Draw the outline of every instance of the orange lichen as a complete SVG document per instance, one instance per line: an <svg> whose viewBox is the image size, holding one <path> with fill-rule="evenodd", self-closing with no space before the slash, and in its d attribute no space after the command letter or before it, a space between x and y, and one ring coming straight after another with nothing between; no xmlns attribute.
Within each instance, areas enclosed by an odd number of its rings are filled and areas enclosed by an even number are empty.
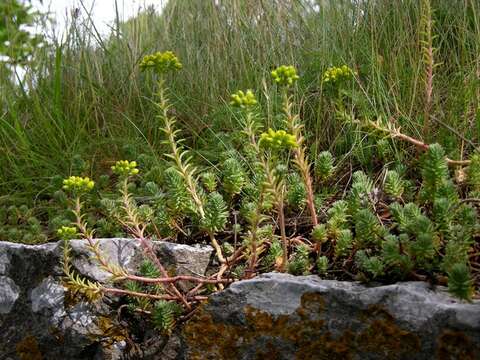
<svg viewBox="0 0 480 360"><path fill-rule="evenodd" d="M191 349L190 359L230 359L238 356L241 346L251 346L255 338L262 337L273 341L267 341L265 348L258 350L256 357L261 359L263 354L268 353L270 358L272 353L277 351L274 339L280 339L295 344L310 336L309 332L313 329L321 329L324 325L324 320L307 320L307 314L314 309L319 312L323 309L324 302L319 294L306 294L302 299L302 303L296 313L300 320L292 321L291 315L283 315L273 316L267 313L249 306L244 307L244 311L246 324L243 326L226 324L215 322L210 315L203 308L195 315L194 320L187 323L184 333L188 343L195 344L195 348L200 350Z"/></svg>
<svg viewBox="0 0 480 360"><path fill-rule="evenodd" d="M347 328L337 335L328 330L324 312L326 302L319 293L310 293L302 295L301 304L294 314L275 316L249 306L243 308L244 323L236 325L215 321L204 306L185 327L184 332L185 340L189 347L189 355L191 359L228 359L237 358L246 351L252 351L258 359L267 357L274 359L282 354L286 356L285 352L292 352L292 356L299 360L318 359L351 359L360 354L377 354L386 359L405 358L420 351L420 340L418 336L402 328L395 323L395 319L385 310L378 306L374 306L359 314L356 329ZM261 349L255 349L255 343L259 343L261 338Z"/></svg>
<svg viewBox="0 0 480 360"><path fill-rule="evenodd" d="M401 327L393 316L381 305L373 305L364 310L359 310L351 315L351 319L330 319L325 317L326 304L324 298L316 292L302 295L301 304L293 314L276 316L247 305L240 314L235 313L235 324L229 320L216 320L205 306L201 307L198 312L186 325L183 332L188 348L189 359L213 359L218 360L239 358L243 356L254 359L274 359L287 357L302 360L326 359L331 360L347 360L366 357L372 357L386 359L407 359L419 354L422 348L421 335L409 331ZM473 360L479 349L467 335L458 331L445 330L437 340L437 358L441 360L454 359ZM331 330L332 326L327 321L340 321L335 331ZM343 320L350 323L341 325ZM346 309L347 315L352 311Z"/></svg>
<svg viewBox="0 0 480 360"><path fill-rule="evenodd" d="M37 340L34 336L28 335L16 344L16 353L20 360L42 360L44 359L39 348Z"/></svg>
<svg viewBox="0 0 480 360"><path fill-rule="evenodd" d="M356 342L360 350L366 352L375 352L382 351L385 359L390 359L405 358L405 355L414 353L420 351L420 340L418 336L400 328L395 322L393 316L380 306L376 305L369 307L361 316L369 323L368 327L356 336Z"/></svg>
<svg viewBox="0 0 480 360"><path fill-rule="evenodd" d="M446 330L438 337L437 358L440 360L460 359L465 360L476 360L476 354L480 353L480 349L476 346L469 337L460 331L456 331Z"/></svg>

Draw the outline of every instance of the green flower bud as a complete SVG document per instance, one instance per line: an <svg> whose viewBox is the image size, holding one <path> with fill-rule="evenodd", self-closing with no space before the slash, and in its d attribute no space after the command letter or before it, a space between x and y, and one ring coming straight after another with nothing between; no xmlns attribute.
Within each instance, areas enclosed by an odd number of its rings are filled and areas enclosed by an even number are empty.
<svg viewBox="0 0 480 360"><path fill-rule="evenodd" d="M163 74L172 71L180 70L183 67L179 60L173 52L169 51L163 52L157 52L153 54L145 56L140 63L140 68L142 72L148 69L152 69L155 73L159 74Z"/></svg>
<svg viewBox="0 0 480 360"><path fill-rule="evenodd" d="M296 67L290 66L282 65L271 72L271 75L274 81L279 85L284 86L288 86L286 87L293 85L293 83L299 79L299 77L295 68Z"/></svg>
<svg viewBox="0 0 480 360"><path fill-rule="evenodd" d="M322 83L327 84L331 86L336 85L349 80L353 79L354 75L356 75L356 72L346 65L339 67L329 67L324 73L322 79Z"/></svg>
<svg viewBox="0 0 480 360"><path fill-rule="evenodd" d="M63 180L63 189L78 194L86 193L92 190L94 186L94 183L90 178L86 177L71 176L68 178Z"/></svg>
<svg viewBox="0 0 480 360"><path fill-rule="evenodd" d="M275 131L270 128L267 132L260 134L259 146L276 151L284 149L289 149L294 148L298 146L294 135L288 133L284 130L279 130Z"/></svg>
<svg viewBox="0 0 480 360"><path fill-rule="evenodd" d="M115 165L111 167L113 173L121 177L126 177L135 175L139 173L139 170L137 169L137 165L136 161L120 160L121 161L117 161Z"/></svg>
<svg viewBox="0 0 480 360"><path fill-rule="evenodd" d="M252 90L246 90L245 92L241 90L238 90L237 92L231 95L231 100L230 105L242 108L246 108L251 107L257 104L257 99L256 101L255 96Z"/></svg>
<svg viewBox="0 0 480 360"><path fill-rule="evenodd" d="M63 226L57 230L57 234L61 239L66 240L70 240L76 237L77 235L77 229L74 227Z"/></svg>

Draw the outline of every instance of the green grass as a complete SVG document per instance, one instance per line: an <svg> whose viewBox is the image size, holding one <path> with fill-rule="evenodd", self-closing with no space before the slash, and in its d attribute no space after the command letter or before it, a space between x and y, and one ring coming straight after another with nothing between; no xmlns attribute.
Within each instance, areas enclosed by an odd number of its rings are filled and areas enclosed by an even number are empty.
<svg viewBox="0 0 480 360"><path fill-rule="evenodd" d="M55 40L51 47L38 49L24 79L17 87L1 75L0 150L0 204L23 203L37 207L45 217L57 184L55 176L102 174L119 158L133 159L146 152L159 160L162 153L161 136L152 101L154 78L139 73L138 64L143 55L158 50L174 50L184 65L184 69L170 83L170 94L176 109L178 121L190 146L196 148L210 144L215 153L217 143L228 145L231 138L220 135L236 128L237 119L226 105L230 94L238 89L253 88L262 103L266 124L275 126L280 97L270 85L269 71L279 64L294 64L302 75L297 93L312 155L328 148L339 155L354 154L353 163L369 167L373 162L371 148L376 145L361 133L351 131L335 114L321 84L321 76L328 66L346 64L358 71L358 81L350 109L358 116L374 119L379 116L395 122L408 134L421 138L424 112L424 65L421 48L421 8L418 0L390 1L358 1L359 6L348 0L326 1L314 7L309 1L269 1L237 0L206 1L187 0L169 2L161 15L147 11L124 23L117 21L111 35L105 39L99 38L95 26L87 17L73 22L64 41ZM452 158L464 157L479 145L480 133L480 7L476 1L432 0L434 45L438 50L433 58L436 64L431 112L431 141L441 143ZM201 152L207 160L212 154Z"/></svg>

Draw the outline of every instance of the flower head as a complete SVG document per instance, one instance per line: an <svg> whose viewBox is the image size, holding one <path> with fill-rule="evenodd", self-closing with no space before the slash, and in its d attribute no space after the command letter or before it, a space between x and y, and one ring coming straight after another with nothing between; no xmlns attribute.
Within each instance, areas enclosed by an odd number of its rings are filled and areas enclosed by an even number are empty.
<svg viewBox="0 0 480 360"><path fill-rule="evenodd" d="M339 67L329 67L323 75L322 79L322 83L327 84L332 84L332 85L336 84L353 79L354 75L356 74L351 68L346 65Z"/></svg>
<svg viewBox="0 0 480 360"><path fill-rule="evenodd" d="M284 130L278 130L276 131L270 128L268 131L261 134L259 144L262 147L269 149L276 150L274 151L285 149L289 149L294 148L298 146L294 135L288 133Z"/></svg>
<svg viewBox="0 0 480 360"><path fill-rule="evenodd" d="M119 160L121 161L117 161L115 165L111 167L112 171L117 175L122 177L126 177L135 175L139 173L139 171L137 168L137 161Z"/></svg>
<svg viewBox="0 0 480 360"><path fill-rule="evenodd" d="M282 65L271 72L271 75L274 81L278 84L284 86L288 86L286 87L293 85L293 83L299 79L299 77L296 70L294 66L290 66Z"/></svg>
<svg viewBox="0 0 480 360"><path fill-rule="evenodd" d="M241 90L238 90L237 92L231 95L231 100L230 105L242 108L246 108L251 107L257 104L257 99L256 101L255 96L252 90L246 90L245 92Z"/></svg>
<svg viewBox="0 0 480 360"><path fill-rule="evenodd" d="M140 63L140 68L143 72L148 69L153 69L157 74L161 74L166 73L170 71L180 70L182 67L182 65L177 57L173 52L169 51L159 52L145 56Z"/></svg>
<svg viewBox="0 0 480 360"><path fill-rule="evenodd" d="M63 189L67 191L70 191L77 194L87 193L93 189L94 185L94 181L93 181L88 177L69 176L71 177L68 178L63 180Z"/></svg>
<svg viewBox="0 0 480 360"><path fill-rule="evenodd" d="M77 229L74 227L63 226L57 230L57 234L61 239L66 240L70 240L76 237L77 235Z"/></svg>

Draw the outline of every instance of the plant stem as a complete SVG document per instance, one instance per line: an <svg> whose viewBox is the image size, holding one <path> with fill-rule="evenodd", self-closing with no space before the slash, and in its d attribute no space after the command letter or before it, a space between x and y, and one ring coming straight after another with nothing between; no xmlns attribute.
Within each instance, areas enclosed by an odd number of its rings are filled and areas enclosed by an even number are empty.
<svg viewBox="0 0 480 360"><path fill-rule="evenodd" d="M217 257L221 264L225 264L227 261L223 255L223 253L221 247L217 241L213 233L214 232L209 231L208 233L210 238L210 240L216 252Z"/></svg>
<svg viewBox="0 0 480 360"><path fill-rule="evenodd" d="M175 137L175 136L178 131L174 129L175 119L169 116L168 111L170 107L164 86L164 80L160 78L158 85L158 91L159 101L158 106L161 111L161 117L164 122L163 130L167 136L167 142L170 146L171 152L168 156L174 161L177 170L184 180L188 191L192 198L199 212L200 218L204 219L205 215L202 201L198 193L193 174L194 170L189 162L189 158L184 159L186 152L181 149L177 144L178 142Z"/></svg>
<svg viewBox="0 0 480 360"><path fill-rule="evenodd" d="M310 165L308 161L305 148L303 145L304 139L301 132L302 126L299 122L299 118L297 114L293 114L293 105L288 94L286 89L283 95L283 109L286 116L288 127L289 125L289 130L295 137L297 146L294 150L295 162L301 174L306 189L307 195L306 201L310 214L313 226L318 225L318 218L316 212L314 201L313 182L310 173Z"/></svg>
<svg viewBox="0 0 480 360"><path fill-rule="evenodd" d="M101 288L102 292L111 294L120 295L127 295L136 297L140 297L153 299L158 300L166 300L199 301L203 301L209 298L206 296L193 296L186 299L182 298L180 300L177 296L167 295L158 295L145 293L126 290L122 289L110 288L105 288ZM188 308L191 308L190 304L188 304Z"/></svg>
<svg viewBox="0 0 480 360"><path fill-rule="evenodd" d="M432 31L432 17L430 0L422 0L421 7L422 14L421 15L421 27L422 25L421 34L422 38L421 40L423 60L425 67L424 76L425 94L423 135L425 140L429 140L430 130L430 114L432 106L433 80L434 58L434 53Z"/></svg>
<svg viewBox="0 0 480 360"><path fill-rule="evenodd" d="M404 134L399 131L401 130L392 126L390 127L383 126L377 121L368 120L367 124L374 129L388 134L392 139L396 138L410 143L414 145L424 151L429 149L430 145L422 141L412 137ZM447 163L452 166L466 166L470 164L471 160L453 160L447 157L445 159Z"/></svg>
<svg viewBox="0 0 480 360"><path fill-rule="evenodd" d="M282 257L282 262L280 267L280 271L284 272L286 268L288 260L288 240L286 235L285 226L284 206L283 203L283 197L282 195L281 201L278 202L279 223L281 233L282 245L283 252Z"/></svg>
<svg viewBox="0 0 480 360"><path fill-rule="evenodd" d="M157 284L162 283L172 283L182 281L187 281L194 282L202 284L230 283L234 281L234 279L217 279L203 278L194 276L184 275L179 275L171 277L154 278L150 278L128 274L122 278L117 279L120 280L128 280L137 281L145 283Z"/></svg>
<svg viewBox="0 0 480 360"><path fill-rule="evenodd" d="M262 221L262 210L264 195L264 189L263 186L257 203L254 216L250 223L250 230L251 236L250 241L251 245L250 254L249 265L247 271L247 278L250 278L254 276L258 258L257 254L258 250L258 230L259 226Z"/></svg>
<svg viewBox="0 0 480 360"><path fill-rule="evenodd" d="M126 213L129 224L133 230L132 233L139 241L145 253L155 265L160 272L162 276L166 278L169 277L167 272L161 263L156 254L152 244L151 240L145 237L144 234L145 227L141 227L138 217L134 209L131 205L130 198L128 194L128 179L126 178L123 183L123 201L124 209ZM169 283L168 286L175 296L177 296L185 305L190 310L190 306L184 297L173 283Z"/></svg>

